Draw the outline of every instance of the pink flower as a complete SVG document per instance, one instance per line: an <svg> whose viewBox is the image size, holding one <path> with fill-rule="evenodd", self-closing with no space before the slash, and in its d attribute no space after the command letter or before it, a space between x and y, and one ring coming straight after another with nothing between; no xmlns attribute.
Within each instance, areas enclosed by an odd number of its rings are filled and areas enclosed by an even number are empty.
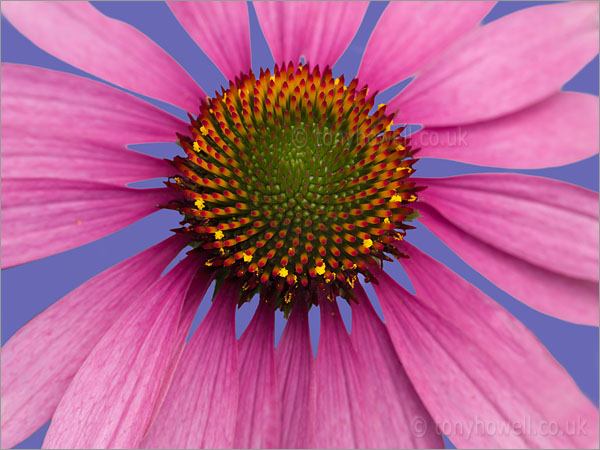
<svg viewBox="0 0 600 450"><path fill-rule="evenodd" d="M367 45L356 82L333 77L330 70L356 33L368 4L359 2L258 2L253 5L272 53L280 67L252 76L248 12L246 3L172 2L168 6L191 36L232 83L211 99L171 57L135 28L103 15L87 2L3 2L2 11L11 23L39 47L70 64L118 86L172 104L191 113L189 124L121 90L85 78L34 67L2 63L2 268L11 267L79 246L125 227L162 207L182 212L182 227L170 238L92 278L29 322L2 348L2 448L12 447L52 418L44 444L46 448L361 447L442 447L442 431L459 447L598 447L598 411L531 332L497 303L408 242L412 226L426 226L465 261L498 286L538 311L578 324L598 325L598 194L547 178L510 174L485 174L439 178L412 177L415 156L447 158L480 165L514 168L536 168L568 164L598 153L598 97L560 91L560 87L598 53L598 5L591 1L533 7L479 27L493 2L401 2L388 4ZM170 163L126 149L127 144L175 141L176 133L185 152ZM260 293L258 310L239 342L235 335L235 307ZM198 305L215 277L221 284L205 319L188 343L186 339ZM416 78L387 105L370 112L374 94L416 74ZM409 293L384 272L391 256L398 258L417 292ZM317 357L313 357L307 319L310 306L320 308L321 329ZM126 184L155 177L169 178L164 189L132 189ZM382 323L360 284L371 281L386 319ZM290 317L275 351L274 319L277 308ZM352 306L352 333L346 333L335 298ZM423 124L423 131L405 139L392 122ZM160 274L187 245L194 247L174 269Z"/></svg>

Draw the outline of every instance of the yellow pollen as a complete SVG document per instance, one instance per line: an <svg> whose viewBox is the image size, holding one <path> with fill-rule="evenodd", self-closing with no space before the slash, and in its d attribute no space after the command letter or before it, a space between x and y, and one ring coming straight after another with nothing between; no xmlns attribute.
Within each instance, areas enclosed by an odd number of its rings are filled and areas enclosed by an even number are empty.
<svg viewBox="0 0 600 450"><path fill-rule="evenodd" d="M195 205L199 210L203 210L205 206L204 200L200 198L195 200Z"/></svg>
<svg viewBox="0 0 600 450"><path fill-rule="evenodd" d="M243 257L244 262L251 262L253 258L253 256L252 255L244 254Z"/></svg>
<svg viewBox="0 0 600 450"><path fill-rule="evenodd" d="M322 275L324 274L326 269L324 264L320 266L317 266L315 269L317 274Z"/></svg>
<svg viewBox="0 0 600 450"><path fill-rule="evenodd" d="M403 235L399 233L396 233L394 236L395 240L403 240Z"/></svg>
<svg viewBox="0 0 600 450"><path fill-rule="evenodd" d="M290 273L288 271L285 267L281 269L280 270L278 275L283 278L288 277L286 276Z"/></svg>
<svg viewBox="0 0 600 450"><path fill-rule="evenodd" d="M390 200L392 202L402 202L403 200L403 199L400 195L396 194L392 196Z"/></svg>
<svg viewBox="0 0 600 450"><path fill-rule="evenodd" d="M293 293L289 292L285 294L284 299L285 303L289 303L288 304L291 302L292 294Z"/></svg>
<svg viewBox="0 0 600 450"><path fill-rule="evenodd" d="M203 126L202 127L201 125L200 130L202 134L202 135L206 135L208 134L208 130Z"/></svg>
<svg viewBox="0 0 600 450"><path fill-rule="evenodd" d="M297 276L295 274L294 276L294 282L296 283L298 280Z"/></svg>
<svg viewBox="0 0 600 450"><path fill-rule="evenodd" d="M339 78L336 78L334 82L335 87L336 86L338 85L340 81Z"/></svg>
<svg viewBox="0 0 600 450"><path fill-rule="evenodd" d="M373 241L370 239L364 239L363 241L363 245L367 248L369 248L373 245Z"/></svg>
<svg viewBox="0 0 600 450"><path fill-rule="evenodd" d="M385 130L387 132L389 132L391 129L392 124L393 126L393 121L390 121L390 122L387 126Z"/></svg>
<svg viewBox="0 0 600 450"><path fill-rule="evenodd" d="M219 248L219 251L221 255L224 255L225 253L225 251L223 247Z"/></svg>
<svg viewBox="0 0 600 450"><path fill-rule="evenodd" d="M380 109L386 106L386 104L384 103L380 104L379 104L377 109Z"/></svg>
<svg viewBox="0 0 600 450"><path fill-rule="evenodd" d="M201 150L199 145L197 141L196 140L193 144L193 149L196 153L200 153Z"/></svg>
<svg viewBox="0 0 600 450"><path fill-rule="evenodd" d="M390 223L390 221L388 217L384 218L384 223Z"/></svg>
<svg viewBox="0 0 600 450"><path fill-rule="evenodd" d="M417 197L415 195L411 195L408 199L409 202L413 202L417 200Z"/></svg>
<svg viewBox="0 0 600 450"><path fill-rule="evenodd" d="M216 240L221 240L224 236L223 232L221 230L217 230L214 234Z"/></svg>

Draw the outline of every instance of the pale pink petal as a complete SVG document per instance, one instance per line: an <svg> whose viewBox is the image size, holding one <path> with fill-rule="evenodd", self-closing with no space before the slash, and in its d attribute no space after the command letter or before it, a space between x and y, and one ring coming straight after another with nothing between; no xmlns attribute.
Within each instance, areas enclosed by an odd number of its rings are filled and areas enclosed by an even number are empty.
<svg viewBox="0 0 600 450"><path fill-rule="evenodd" d="M280 340L276 352L277 375L281 398L282 416L282 423L280 448L314 448L316 400L314 357L310 338L307 307L305 303L297 299Z"/></svg>
<svg viewBox="0 0 600 450"><path fill-rule="evenodd" d="M235 433L234 448L279 448L281 427L281 402L275 368L274 341L274 309L270 304L261 300L253 318L239 341L239 366L240 392Z"/></svg>
<svg viewBox="0 0 600 450"><path fill-rule="evenodd" d="M597 326L599 314L598 283L563 275L533 264L510 254L465 232L448 221L433 208L426 204L419 203L420 221L445 243L466 262L496 285L526 304L537 310L560 319L582 324Z"/></svg>
<svg viewBox="0 0 600 450"><path fill-rule="evenodd" d="M175 338L175 343L166 369L150 423L153 422L169 389L172 379L183 351L186 340L189 334L192 323L198 308L205 295L208 288L213 281L214 271L204 271L200 270L192 281L184 301Z"/></svg>
<svg viewBox="0 0 600 450"><path fill-rule="evenodd" d="M400 258L417 292L415 296L406 291L377 267L373 268L379 284L374 284L394 346L414 387L440 429L459 448L592 448L598 447L598 411L581 392L565 370L550 354L530 331L498 304L444 266L406 243L404 248L410 258Z"/></svg>
<svg viewBox="0 0 600 450"><path fill-rule="evenodd" d="M389 335L384 325L378 317L362 287L358 282L353 290L358 302L351 302L352 310L352 328L351 337L354 347L364 363L367 370L367 382L372 383L375 408L368 413L369 420L379 420L383 425L381 434L370 433L372 445L376 448L445 448L440 434L435 432L435 424L416 393L395 351Z"/></svg>
<svg viewBox="0 0 600 450"><path fill-rule="evenodd" d="M575 93L559 93L541 102L512 114L488 121L474 124L455 127L426 128L411 136L412 147L420 147L419 157L443 158L467 163L487 166L529 169L564 165L590 157L598 153L599 145L599 112L598 96Z"/></svg>
<svg viewBox="0 0 600 450"><path fill-rule="evenodd" d="M369 448L374 446L370 434L377 436L384 432L379 421L373 421L370 415L373 400L369 385L365 383L367 375L365 368L352 345L335 301L322 297L319 302L321 321L319 344L316 361L316 407L315 448Z"/></svg>
<svg viewBox="0 0 600 450"><path fill-rule="evenodd" d="M416 123L428 126L446 126L477 122L497 117L519 110L552 95L598 53L598 2L569 2L527 8L494 21L465 36L424 71L405 89L389 103L388 108L400 111L399 119L405 123Z"/></svg>
<svg viewBox="0 0 600 450"><path fill-rule="evenodd" d="M88 2L55 1L43 1L34 3L16 2L3 5L2 14L24 35L43 50L72 65L126 89L173 104L183 109L194 113L198 110L199 100L205 96L202 90L179 64L162 49L145 35L127 23L107 17L101 13Z"/></svg>
<svg viewBox="0 0 600 450"><path fill-rule="evenodd" d="M185 122L143 101L104 84L69 74L28 66L3 63L1 91L2 178L23 178L40 177L87 180L122 184L149 178L167 176L173 173L173 169L164 161L124 149L127 144L151 142L173 142L177 140L176 132L186 133L187 126Z"/></svg>
<svg viewBox="0 0 600 450"><path fill-rule="evenodd" d="M95 345L118 318L131 304L141 287L151 285L186 243L187 239L176 235L108 269L80 286L33 319L16 333L2 348L2 434L1 448L10 448L24 439L51 418L52 413L76 372Z"/></svg>
<svg viewBox="0 0 600 450"><path fill-rule="evenodd" d="M55 412L44 442L44 448L138 448L152 418L156 404L160 399L164 377L170 364L175 346L181 343L177 338L182 308L187 291L199 265L197 257L188 257L163 277L158 280L145 291L141 290L136 299L94 348L73 379Z"/></svg>
<svg viewBox="0 0 600 450"><path fill-rule="evenodd" d="M229 448L233 447L239 391L238 353L235 332L235 309L240 287L234 282L226 282L219 290L207 315L186 346L161 409L142 444L142 448Z"/></svg>
<svg viewBox="0 0 600 450"><path fill-rule="evenodd" d="M598 193L553 179L516 174L478 174L443 178L431 178L415 180L428 188L419 193L419 199L434 208L449 221L463 231L498 249L546 269L575 278L598 282Z"/></svg>
<svg viewBox="0 0 600 450"><path fill-rule="evenodd" d="M275 62L280 64L289 62L298 63L302 55L311 66L319 65L323 68L328 65L332 67L342 54L352 40L362 21L368 2L330 1L317 2L295 1L261 1L254 4L259 21Z"/></svg>
<svg viewBox="0 0 600 450"><path fill-rule="evenodd" d="M166 204L174 198L174 191L168 188L148 189L133 189L105 184L81 181L34 178L27 179L23 178L13 179L3 179L2 197L1 234L2 268L10 267L61 252L95 240L118 230L156 211L158 205Z"/></svg>
<svg viewBox="0 0 600 450"><path fill-rule="evenodd" d="M367 44L358 73L358 79L375 91L381 91L405 79L419 70L442 52L461 36L474 29L496 2L486 1L460 2L444 1L432 1L430 2L391 2L383 12Z"/></svg>
<svg viewBox="0 0 600 450"><path fill-rule="evenodd" d="M169 1L168 5L176 17L188 33L209 58L214 62L228 80L233 80L242 73L247 73L251 68L251 56L249 18L246 2L200 1L189 2Z"/></svg>

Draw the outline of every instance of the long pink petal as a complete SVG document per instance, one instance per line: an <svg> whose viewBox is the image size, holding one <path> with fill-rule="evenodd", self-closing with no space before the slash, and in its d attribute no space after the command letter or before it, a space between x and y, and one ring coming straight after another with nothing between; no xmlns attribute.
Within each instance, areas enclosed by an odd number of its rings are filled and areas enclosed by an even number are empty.
<svg viewBox="0 0 600 450"><path fill-rule="evenodd" d="M485 122L455 127L427 128L412 136L412 146L421 148L419 157L442 158L480 165L513 168L538 168L563 165L578 161L597 154L599 149L599 105L597 96L577 93L559 93L541 102L515 113Z"/></svg>
<svg viewBox="0 0 600 450"><path fill-rule="evenodd" d="M128 144L151 142L172 142L177 140L176 132L186 133L187 125L181 120L143 101L104 84L69 74L28 66L2 63L1 105L2 123L2 178L22 178L41 177L86 180L120 184L172 174L173 170L166 162L123 148Z"/></svg>
<svg viewBox="0 0 600 450"><path fill-rule="evenodd" d="M198 257L188 257L147 289L139 293L136 299L94 348L75 376L57 408L44 442L44 448L138 448L152 418L156 403L160 398L164 379L177 342L178 327L185 296L191 282L198 269Z"/></svg>
<svg viewBox="0 0 600 450"><path fill-rule="evenodd" d="M176 235L108 269L77 288L30 321L13 336L2 348L2 403L1 448L11 448L49 420L72 378L92 349L117 319L131 304L142 286L150 286L187 242L183 237Z"/></svg>
<svg viewBox="0 0 600 450"><path fill-rule="evenodd" d="M379 421L373 422L369 416L373 403L372 393L369 386L365 381L368 375L351 342L342 320L336 303L323 297L319 303L321 315L321 325L318 351L316 361L316 409L315 448L369 448L374 446L371 434L379 435L384 432Z"/></svg>
<svg viewBox="0 0 600 450"><path fill-rule="evenodd" d="M287 63L291 61L296 64L302 56L313 67L318 64L323 68L328 65L333 66L352 40L362 21L368 2L329 1L317 2L293 1L286 2L276 1L254 2L257 15L266 39L276 63Z"/></svg>
<svg viewBox="0 0 600 450"><path fill-rule="evenodd" d="M207 315L186 346L161 409L142 444L142 448L229 448L233 447L239 391L238 353L235 332L235 307L238 297L239 285L227 282L219 290Z"/></svg>
<svg viewBox="0 0 600 450"><path fill-rule="evenodd" d="M392 342L418 394L440 429L460 448L593 448L598 446L598 411L581 392L565 370L549 353L530 331L498 304L444 266L406 243L404 247L410 258L400 259L417 292L415 296L406 291L378 268L374 268L379 284L374 286L382 307Z"/></svg>
<svg viewBox="0 0 600 450"><path fill-rule="evenodd" d="M12 179L3 179L2 197L1 236L2 268L8 267L49 256L87 243L116 231L156 211L158 205L167 203L174 198L174 191L168 188L148 189L134 189L91 182L36 178L26 178Z"/></svg>
<svg viewBox="0 0 600 450"><path fill-rule="evenodd" d="M400 111L399 119L404 123L418 123L427 126L449 126L477 122L502 116L533 104L555 93L588 62L598 53L598 4L594 2L570 2L563 4L556 4L533 7L506 16L488 24L467 35L441 56L428 69L423 71L411 84L389 103L388 108Z"/></svg>
<svg viewBox="0 0 600 450"><path fill-rule="evenodd" d="M213 281L214 271L199 271L192 281L182 306L182 309L171 355L166 369L150 423L152 423L158 413L170 386L171 382L184 348L186 340L189 334L192 323L198 308L205 295L208 288Z"/></svg>
<svg viewBox="0 0 600 450"><path fill-rule="evenodd" d="M168 5L184 28L196 43L219 68L228 80L232 80L241 73L247 73L251 68L251 56L249 18L246 2L200 1L191 2L169 1Z"/></svg>
<svg viewBox="0 0 600 450"><path fill-rule="evenodd" d="M526 304L537 310L560 319L582 324L598 326L599 308L597 283L563 275L533 264L510 254L465 232L451 223L429 205L420 203L418 208L421 215L419 220L466 262L496 285Z"/></svg>
<svg viewBox="0 0 600 450"><path fill-rule="evenodd" d="M281 439L280 448L313 448L315 435L316 392L315 387L314 359L309 330L308 313L305 303L298 300L289 318L278 345L276 353L277 374L281 397L282 419Z"/></svg>
<svg viewBox="0 0 600 450"><path fill-rule="evenodd" d="M575 278L598 282L598 237L598 194L580 187L551 179L517 174L479 174L435 179L431 178L418 180L428 187L419 194L420 200L433 207L450 222L467 233L494 247L546 269Z"/></svg>
<svg viewBox="0 0 600 450"><path fill-rule="evenodd" d="M4 5L2 12L15 27L36 45L56 57L83 70L129 90L173 104L194 114L198 109L200 99L206 95L183 68L155 43L142 33L128 24L108 17L101 13L88 2L59 2L43 1L34 3L17 2Z"/></svg>
<svg viewBox="0 0 600 450"><path fill-rule="evenodd" d="M378 317L362 287L357 283L354 291L358 301L352 303L352 326L351 339L367 370L367 379L373 386L375 408L366 415L369 421L379 420L382 424L381 434L370 433L373 448L445 448L440 434L436 432L435 424L416 393L395 351L389 335L384 325Z"/></svg>
<svg viewBox="0 0 600 450"><path fill-rule="evenodd" d="M281 428L281 402L275 368L274 335L274 310L270 303L261 300L254 317L239 341L239 362L240 392L235 433L234 448L279 448Z"/></svg>
<svg viewBox="0 0 600 450"><path fill-rule="evenodd" d="M381 91L405 79L420 69L441 53L460 37L475 28L496 2L489 1L469 2L434 1L430 2L391 2L383 12L368 42L358 73L358 78L361 83L368 84L371 89Z"/></svg>

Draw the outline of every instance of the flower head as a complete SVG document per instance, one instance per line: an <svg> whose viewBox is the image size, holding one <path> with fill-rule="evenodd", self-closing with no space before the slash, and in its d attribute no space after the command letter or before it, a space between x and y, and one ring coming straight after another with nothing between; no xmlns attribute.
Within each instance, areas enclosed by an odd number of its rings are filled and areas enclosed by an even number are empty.
<svg viewBox="0 0 600 450"><path fill-rule="evenodd" d="M558 90L598 52L598 5L591 1L537 6L494 20L493 2L398 2L368 5L362 2L171 2L167 6L205 54L186 59L208 68L210 58L229 82L210 97L172 57L136 28L103 14L88 2L4 2L1 9L8 21L43 50L113 85L36 67L2 62L2 268L19 265L90 243L159 210L177 217L167 239L93 277L26 324L2 348L2 447L12 447L51 419L44 446L50 448L399 448L442 447L442 433L460 447L597 447L598 411L535 336L503 307L420 248L437 254L424 226L489 281L540 312L579 324L598 325L598 193L562 181L524 174L488 173L432 178L431 157L512 169L532 169L569 164L598 152L598 97ZM249 36L254 11L276 64L253 62ZM173 152L165 161L127 148L130 144L170 142ZM309 312L320 316L319 344L314 357L309 330ZM236 309L247 315L257 307L242 336L236 336ZM335 63L344 55L358 54L356 76ZM364 50L351 43L360 25L372 34ZM187 339L201 302L211 303L198 328ZM364 286L373 287L385 320L376 311ZM156 178L164 180L160 188L129 184ZM398 261L411 282L396 283ZM286 324L275 350L278 314ZM188 113L185 122L165 102ZM386 90L409 78L399 93ZM351 334L342 318L351 313ZM138 245L141 234L133 231L131 241Z"/></svg>

